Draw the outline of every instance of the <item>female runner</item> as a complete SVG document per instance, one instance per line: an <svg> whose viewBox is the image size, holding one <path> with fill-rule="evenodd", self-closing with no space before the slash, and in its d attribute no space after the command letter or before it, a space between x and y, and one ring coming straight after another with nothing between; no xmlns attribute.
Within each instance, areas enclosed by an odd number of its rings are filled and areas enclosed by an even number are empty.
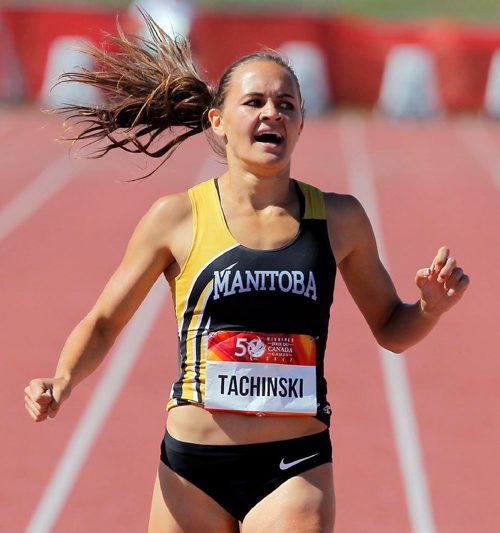
<svg viewBox="0 0 500 533"><path fill-rule="evenodd" d="M108 141L101 154L117 147L166 159L188 137L206 130L227 158L227 172L180 194L160 198L138 224L122 261L88 315L75 328L65 343L53 378L33 379L25 390L26 408L36 422L55 416L76 385L96 369L159 276L165 276L171 286L179 329L180 374L172 389L149 523L149 532L260 532L273 531L328 532L334 530L335 506L329 424L330 412L323 369L330 306L337 267L379 345L399 353L426 336L442 315L461 299L469 280L445 247L439 249L430 266L415 273L420 296L415 304L402 303L379 257L373 233L363 207L351 196L322 192L290 177L291 156L302 131L304 116L299 84L290 66L277 54L258 53L240 59L227 69L215 90L196 74L186 41L169 39L147 15L152 40L130 40L122 33L114 40L121 50L114 54L91 51L106 68L101 71L66 74L66 80L92 83L109 93L106 109L72 106L65 109L89 123L76 140ZM151 148L162 132L180 126L186 130L159 148Z"/></svg>

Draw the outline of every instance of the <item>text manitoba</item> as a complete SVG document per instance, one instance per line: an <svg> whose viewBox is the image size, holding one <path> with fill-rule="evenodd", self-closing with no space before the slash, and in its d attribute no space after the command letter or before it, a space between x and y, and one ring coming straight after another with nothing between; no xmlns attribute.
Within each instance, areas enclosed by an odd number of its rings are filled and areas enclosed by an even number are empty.
<svg viewBox="0 0 500 533"><path fill-rule="evenodd" d="M214 289L213 298L216 300L222 296L224 297L240 293L255 291L272 291L289 292L316 300L317 296L315 279L312 271L305 273L301 271L251 271L247 270L243 272L226 269L226 270L214 272Z"/></svg>
<svg viewBox="0 0 500 533"><path fill-rule="evenodd" d="M219 374L220 390L221 395L249 396L254 397L258 396L277 397L303 398L304 394L304 379L300 378L242 376L238 377L231 375Z"/></svg>

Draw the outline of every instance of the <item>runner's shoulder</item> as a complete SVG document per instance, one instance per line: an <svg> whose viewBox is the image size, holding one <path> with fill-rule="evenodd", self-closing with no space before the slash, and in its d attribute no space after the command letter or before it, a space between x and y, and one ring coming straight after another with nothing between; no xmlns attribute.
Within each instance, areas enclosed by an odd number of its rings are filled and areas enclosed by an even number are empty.
<svg viewBox="0 0 500 533"><path fill-rule="evenodd" d="M135 241L147 246L152 249L170 249L177 238L178 233L184 235L190 228L192 224L191 204L187 193L179 193L177 194L163 196L156 200L142 217L137 226L134 233Z"/></svg>
<svg viewBox="0 0 500 533"><path fill-rule="evenodd" d="M342 219L348 222L358 222L366 218L366 213L362 205L355 196L348 194L344 194L329 192L324 194L326 211L328 218Z"/></svg>
<svg viewBox="0 0 500 533"><path fill-rule="evenodd" d="M192 219L192 209L190 200L187 192L183 192L170 195L166 195L159 198L154 202L143 218L149 222L162 228L174 228Z"/></svg>

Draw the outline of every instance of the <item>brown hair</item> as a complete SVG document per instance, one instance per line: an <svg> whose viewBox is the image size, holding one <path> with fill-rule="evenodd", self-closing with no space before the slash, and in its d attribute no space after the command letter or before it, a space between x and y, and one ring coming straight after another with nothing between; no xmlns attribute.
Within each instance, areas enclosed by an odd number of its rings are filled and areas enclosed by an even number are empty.
<svg viewBox="0 0 500 533"><path fill-rule="evenodd" d="M97 61L97 68L93 70L83 68L79 71L62 74L58 83L79 82L91 85L101 90L105 98L104 105L65 104L55 111L69 114L68 121L84 127L77 135L65 137L74 142L87 141L86 146L92 145L96 148L92 157L102 157L112 149L119 148L132 153L144 153L152 157L163 159L157 167L143 178L150 176L166 161L183 141L203 131L210 132L210 125L207 115L210 107L223 108L232 75L239 66L257 60L273 61L288 71L295 81L300 92L299 82L291 67L280 55L274 52L261 52L242 57L229 66L221 77L217 90L199 76L193 61L189 42L182 37L170 38L148 14L141 11L152 39L135 36L130 40L117 23L118 35L109 37L108 47L91 46L83 51ZM225 155L225 150L210 136L211 146L221 155ZM163 144L157 142L160 136L167 131L174 134ZM184 129L179 134L172 131L178 128Z"/></svg>

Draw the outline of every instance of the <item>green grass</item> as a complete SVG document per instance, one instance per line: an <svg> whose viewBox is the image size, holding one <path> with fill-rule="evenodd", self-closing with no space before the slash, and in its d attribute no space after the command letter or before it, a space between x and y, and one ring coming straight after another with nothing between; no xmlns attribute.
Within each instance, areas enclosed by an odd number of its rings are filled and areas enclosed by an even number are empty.
<svg viewBox="0 0 500 533"><path fill-rule="evenodd" d="M450 17L468 20L487 21L500 20L500 3L496 0L334 0L334 4L340 11L348 11L373 16L392 19L405 19L437 17Z"/></svg>
<svg viewBox="0 0 500 533"><path fill-rule="evenodd" d="M451 17L465 20L489 22L500 22L500 0L494 0L190 0L193 5L225 8L274 10L294 6L301 8L306 3L306 9L334 12L346 12L387 19L423 19L435 17ZM52 0L46 3L61 5L87 5L125 7L130 4L129 0ZM25 5L42 5L44 0L0 0L0 5L3 3Z"/></svg>
<svg viewBox="0 0 500 533"><path fill-rule="evenodd" d="M226 6L255 6L268 9L273 8L305 5L310 8L324 10L331 12L343 12L356 13L376 17L391 19L405 19L439 17L445 16L469 20L481 20L485 21L500 20L500 1L496 0L304 0L248 0L244 1L238 0L199 0L193 3L201 5Z"/></svg>

